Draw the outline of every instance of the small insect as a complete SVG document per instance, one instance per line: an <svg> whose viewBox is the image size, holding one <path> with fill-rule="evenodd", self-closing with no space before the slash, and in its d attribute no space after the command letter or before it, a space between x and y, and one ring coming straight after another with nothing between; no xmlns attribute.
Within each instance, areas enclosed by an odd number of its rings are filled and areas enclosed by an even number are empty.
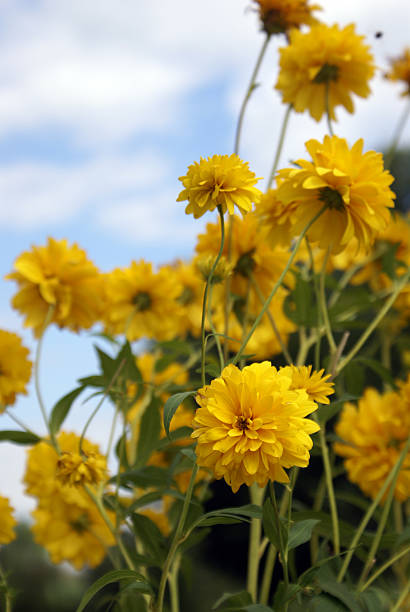
<svg viewBox="0 0 410 612"><path fill-rule="evenodd" d="M375 38L377 38L378 39L382 37L383 36L383 32L382 31L378 31L374 34Z"/></svg>

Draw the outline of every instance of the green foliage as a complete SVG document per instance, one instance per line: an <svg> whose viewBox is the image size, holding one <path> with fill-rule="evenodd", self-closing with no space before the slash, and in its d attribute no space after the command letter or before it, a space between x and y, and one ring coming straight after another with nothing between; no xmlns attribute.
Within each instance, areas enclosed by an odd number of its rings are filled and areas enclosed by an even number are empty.
<svg viewBox="0 0 410 612"><path fill-rule="evenodd" d="M0 441L11 442L15 444L22 445L32 445L42 440L38 436L32 433L23 431L15 430L2 430L0 433Z"/></svg>
<svg viewBox="0 0 410 612"><path fill-rule="evenodd" d="M173 417L176 411L186 398L195 395L195 391L187 391L174 394L167 400L164 406L164 426L167 436L170 437L170 425Z"/></svg>
<svg viewBox="0 0 410 612"><path fill-rule="evenodd" d="M51 433L57 434L60 429L70 410L74 402L84 389L84 386L80 386L67 394L60 399L54 406L51 413L49 423Z"/></svg>
<svg viewBox="0 0 410 612"><path fill-rule="evenodd" d="M141 592L148 593L152 592L151 586L142 575L132 570L124 569L119 570L114 570L106 574L100 578L92 585L87 590L81 600L76 612L82 612L94 596L104 587L109 584L122 581L134 581L138 587L134 587Z"/></svg>

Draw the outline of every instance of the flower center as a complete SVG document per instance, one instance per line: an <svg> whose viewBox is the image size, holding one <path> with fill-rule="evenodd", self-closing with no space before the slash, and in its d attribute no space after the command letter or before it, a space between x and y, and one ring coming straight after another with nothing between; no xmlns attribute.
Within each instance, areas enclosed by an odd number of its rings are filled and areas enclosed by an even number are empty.
<svg viewBox="0 0 410 612"><path fill-rule="evenodd" d="M189 304L193 301L194 297L194 293L192 289L189 287L185 286L182 292L179 296L178 298L178 302L183 305L185 305Z"/></svg>
<svg viewBox="0 0 410 612"><path fill-rule="evenodd" d="M249 428L250 423L250 419L243 416L238 416L236 420L235 425L239 430L243 431Z"/></svg>
<svg viewBox="0 0 410 612"><path fill-rule="evenodd" d="M142 291L140 292L139 292L133 297L132 302L134 304L136 312L137 311L144 311L148 309L151 305L151 298L149 294L146 292Z"/></svg>
<svg viewBox="0 0 410 612"><path fill-rule="evenodd" d="M245 277L249 277L255 267L255 262L253 258L254 249L242 254L240 258L239 258L235 267L235 271Z"/></svg>
<svg viewBox="0 0 410 612"><path fill-rule="evenodd" d="M339 76L339 72L340 70L338 66L325 63L320 69L314 78L312 83L319 84L327 83L331 81L337 81Z"/></svg>
<svg viewBox="0 0 410 612"><path fill-rule="evenodd" d="M79 516L74 520L70 521L70 525L76 532L81 533L87 530L89 523L88 515L85 513Z"/></svg>
<svg viewBox="0 0 410 612"><path fill-rule="evenodd" d="M337 210L341 212L345 209L343 198L340 193L336 190L329 187L325 187L320 189L319 190L318 199L324 203L327 204L328 208Z"/></svg>

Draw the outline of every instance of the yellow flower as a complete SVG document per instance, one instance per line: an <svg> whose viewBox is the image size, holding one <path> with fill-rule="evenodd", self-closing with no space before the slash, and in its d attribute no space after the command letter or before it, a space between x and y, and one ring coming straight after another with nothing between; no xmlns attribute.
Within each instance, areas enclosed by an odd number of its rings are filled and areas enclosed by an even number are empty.
<svg viewBox="0 0 410 612"><path fill-rule="evenodd" d="M260 219L261 230L266 237L267 242L273 247L279 245L289 248L294 237L294 225L292 218L297 207L296 201L285 204L277 198L277 189L269 189L261 198L255 209L255 215Z"/></svg>
<svg viewBox="0 0 410 612"><path fill-rule="evenodd" d="M0 413L2 413L6 407L14 404L16 399L16 394L20 393L27 394L26 386L30 379L32 363L28 359L29 350L23 346L20 337L13 333L0 329Z"/></svg>
<svg viewBox="0 0 410 612"><path fill-rule="evenodd" d="M263 30L269 34L285 33L292 28L298 28L302 25L311 25L318 22L312 15L312 11L321 10L320 6L316 4L310 5L307 0L253 0L258 4L259 14L263 26Z"/></svg>
<svg viewBox="0 0 410 612"><path fill-rule="evenodd" d="M254 277L261 291L267 296L275 282L279 277L289 258L288 251L280 247L272 248L267 244L260 230L257 217L252 213L243 218L236 216L232 218L233 223L232 230L230 263L233 267L231 282L231 292L239 296L246 296L250 274ZM215 258L218 252L220 244L220 230L217 223L208 223L204 234L199 234L195 251L200 255L211 255ZM229 248L227 240L224 246L223 254L227 257ZM287 282L291 283L290 273L286 278ZM217 288L214 293L218 295Z"/></svg>
<svg viewBox="0 0 410 612"><path fill-rule="evenodd" d="M201 326L202 304L205 284L203 279L197 269L196 262L192 261L189 262L177 261L174 265L164 266L169 275L180 288L180 293L176 299L180 307L178 316L175 322L175 336L184 337L189 333L198 337L200 334Z"/></svg>
<svg viewBox="0 0 410 612"><path fill-rule="evenodd" d="M291 390L292 378L285 372L278 371L267 361L245 367L242 371L231 364L224 369L221 376L199 390L196 399L199 405L193 421L194 431L192 436L197 439L196 453L198 466L211 468L217 479L224 478L235 493L242 484L250 485L255 482L264 487L269 480L288 483L288 477L284 469L292 466L307 467L309 460L309 451L313 445L309 435L319 430L319 425L304 417L317 409L317 405L309 397L305 390Z"/></svg>
<svg viewBox="0 0 410 612"><path fill-rule="evenodd" d="M81 454L77 452L63 451L59 457L56 469L56 478L64 485L80 487L84 485L97 484L103 480L106 476L107 469L105 456L95 453L91 453L87 456L85 453Z"/></svg>
<svg viewBox="0 0 410 612"><path fill-rule="evenodd" d="M35 521L31 528L36 542L47 550L53 563L57 564L66 561L70 562L78 571L85 566L94 567L98 566L106 556L107 547L115 545L115 540L93 502L84 491L76 491L82 503L70 503L58 493L31 513ZM115 521L113 513L107 512L111 521Z"/></svg>
<svg viewBox="0 0 410 612"><path fill-rule="evenodd" d="M46 246L32 248L32 251L22 253L14 263L15 270L5 278L17 281L19 290L12 300L12 306L26 317L24 325L33 328L35 336L39 336L50 307L54 307L52 321L62 328L67 327L75 331L81 328L88 329L99 319L102 308L102 291L101 276L92 262L87 259L86 253L75 244L69 246L66 240L57 241L50 237Z"/></svg>
<svg viewBox="0 0 410 612"><path fill-rule="evenodd" d="M63 479L56 477L58 470L58 465L60 458L54 447L46 441L42 441L33 446L28 452L26 469L24 480L26 487L26 493L37 497L42 502L49 506L54 496L58 495L63 498L68 502L78 504L82 503L81 492L74 487L67 485ZM61 431L58 436L58 444L63 454L69 456L74 457L78 454L80 437L77 434ZM89 457L101 457L98 446L84 439L82 446L83 452Z"/></svg>
<svg viewBox="0 0 410 612"><path fill-rule="evenodd" d="M307 233L310 240L317 243L322 248L329 248L335 253L342 251L355 236L357 240L359 248L369 248L378 234L384 230L390 221L389 207L393 207L394 194L388 186L395 180L388 171L384 170L382 154L371 151L362 153L363 139L358 140L350 150L346 140L335 136L325 136L323 144L316 140L309 140L305 145L312 158L312 162L301 159L296 162L298 168L289 168L278 171L280 183L276 195L285 205L292 202L297 202L294 220L296 234L300 233L307 224L322 208L326 203L327 208Z"/></svg>
<svg viewBox="0 0 410 612"><path fill-rule="evenodd" d="M350 403L345 404L338 424L335 429L336 433L344 441L335 443L334 451L345 458L345 465L349 479L360 487L365 494L373 498L377 495L385 480L397 461L400 453L410 433L410 375L407 382L401 385L400 392L389 392L382 394L371 388L366 389L363 396L358 403L358 407ZM405 501L410 495L410 453L407 454L401 469L396 484L394 495L400 501Z"/></svg>
<svg viewBox="0 0 410 612"><path fill-rule="evenodd" d="M391 69L385 76L388 80L395 81L403 81L407 88L402 92L402 96L410 95L410 47L404 48L404 50L402 55L394 59L390 60Z"/></svg>
<svg viewBox="0 0 410 612"><path fill-rule="evenodd" d="M345 107L348 112L352 113L354 109L352 98L353 93L365 99L370 93L368 83L375 71L373 59L368 46L363 43L364 37L355 33L354 25L351 24L341 29L338 25L329 26L322 24L312 26L309 32L303 33L295 29L290 32L290 45L280 49L280 70L276 87L282 94L283 102L291 104L296 112L304 112L307 108L313 118L318 121L326 111L326 89L328 88L330 118L335 119L334 108L340 105Z"/></svg>
<svg viewBox="0 0 410 612"><path fill-rule="evenodd" d="M229 214L234 214L234 206L235 204L243 215L252 209L252 203L259 199L261 192L254 186L259 179L249 170L247 162L243 162L235 153L231 155L215 155L206 159L202 158L197 162L189 166L187 174L179 178L184 187L178 196L177 201L189 200L185 210L187 214L193 213L195 218L199 218L207 211L214 211L219 205L224 213L228 210Z"/></svg>
<svg viewBox="0 0 410 612"><path fill-rule="evenodd" d="M233 274L233 264L229 262L226 257L222 255L217 264L213 274L212 283L215 284L221 283ZM194 259L194 266L201 276L203 281L206 282L216 259L216 255L200 255ZM207 227L211 225L209 223Z"/></svg>
<svg viewBox="0 0 410 612"><path fill-rule="evenodd" d="M142 260L138 262L132 261L129 268L118 268L107 274L105 285L107 304L105 315L105 321L108 332L115 334L125 334L129 342L145 337L160 340L169 340L175 336L175 322L179 312L179 306L177 299L182 289L180 285L170 278L166 269L161 269L157 272L153 271L151 263Z"/></svg>
<svg viewBox="0 0 410 612"><path fill-rule="evenodd" d="M13 508L10 506L8 498L0 496L0 544L6 544L10 542L15 539L16 535L14 531L14 528L16 524L16 520L13 516Z"/></svg>
<svg viewBox="0 0 410 612"><path fill-rule="evenodd" d="M312 400L318 403L325 404L329 404L330 400L327 396L334 393L334 383L326 381L332 376L328 374L323 377L324 369L312 372L312 366L297 366L291 365L280 368L280 371L288 373L291 377L292 381L290 389L304 389Z"/></svg>

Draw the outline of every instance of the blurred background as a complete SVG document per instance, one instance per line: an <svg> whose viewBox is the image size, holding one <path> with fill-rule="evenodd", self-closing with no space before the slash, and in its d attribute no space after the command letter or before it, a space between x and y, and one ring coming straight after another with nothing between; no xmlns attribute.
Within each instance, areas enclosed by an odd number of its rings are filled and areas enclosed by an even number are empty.
<svg viewBox="0 0 410 612"><path fill-rule="evenodd" d="M10 273L16 256L33 245L43 245L49 236L77 242L104 272L142 258L158 264L191 256L197 235L212 218L206 216L196 221L184 214L184 204L175 201L180 189L178 178L194 160L210 155L232 153L237 114L263 39L253 0L176 0L167 3L160 0L87 0L1 0L0 52L0 276ZM357 100L354 116L339 108L334 132L351 142L364 137L365 149L386 150L406 101L399 96L403 86L382 80L390 58L399 55L409 43L410 6L407 0L392 0L388 3L371 0L326 0L319 18L329 24L354 22L372 48L378 68L369 100ZM277 50L285 41L278 36L271 43L260 73L260 85L252 96L245 119L240 154L257 176L268 176L285 108L273 87L277 73ZM75 386L76 379L95 372L96 365L90 334L77 335L51 328L46 334L40 379L48 408ZM27 522L35 501L23 495L24 449L3 442L0 446L0 494L9 497L20 519ZM87 577L67 568L51 570L51 592L45 588L37 608L23 600L19 610L57 610L53 594L64 573L67 610L72 610ZM304 155L304 142L311 137L322 138L327 131L325 121L317 123L305 114L292 115L281 165ZM20 317L9 306L15 287L11 281L0 281L0 327L21 334L33 355L34 344L31 332L22 330ZM47 557L31 543L27 527L22 526L20 539L9 546L10 571L17 560L27 581L33 553L48 567ZM12 410L41 434L43 426L32 388L28 397L20 398ZM107 406L94 422L90 438L100 444L106 439L111 411ZM409 157L410 124L399 142L403 153L395 159L397 174L405 175ZM77 404L70 415L66 428L79 430L84 421L82 406ZM402 180L400 189L403 206L409 206L409 184ZM3 414L0 428L13 430L14 424ZM244 568L231 570L233 585ZM33 585L42 581L33 575Z"/></svg>

